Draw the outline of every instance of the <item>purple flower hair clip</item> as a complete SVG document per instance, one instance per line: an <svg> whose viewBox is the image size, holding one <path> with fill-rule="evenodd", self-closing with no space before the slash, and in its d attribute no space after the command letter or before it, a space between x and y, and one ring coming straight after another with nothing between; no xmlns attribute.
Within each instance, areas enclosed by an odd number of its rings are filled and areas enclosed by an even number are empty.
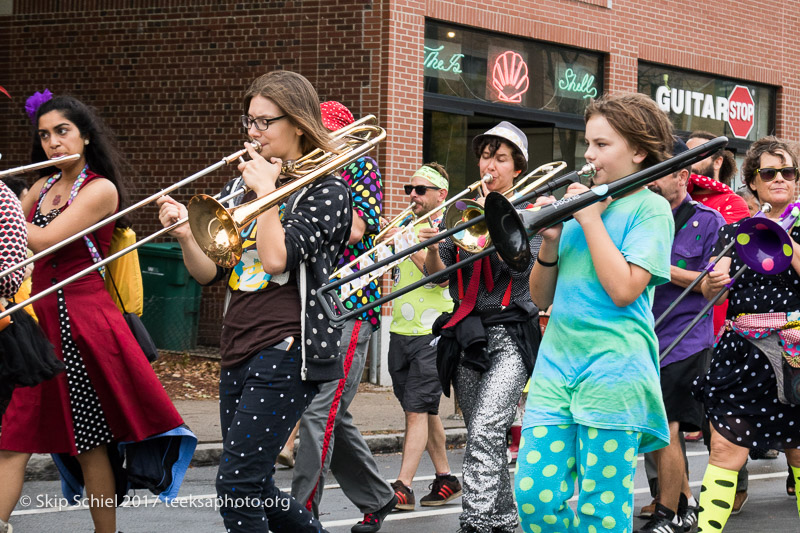
<svg viewBox="0 0 800 533"><path fill-rule="evenodd" d="M27 99L25 105L25 109L33 125L35 125L36 114L40 106L44 103L53 98L53 94L47 89L42 92L36 92Z"/></svg>

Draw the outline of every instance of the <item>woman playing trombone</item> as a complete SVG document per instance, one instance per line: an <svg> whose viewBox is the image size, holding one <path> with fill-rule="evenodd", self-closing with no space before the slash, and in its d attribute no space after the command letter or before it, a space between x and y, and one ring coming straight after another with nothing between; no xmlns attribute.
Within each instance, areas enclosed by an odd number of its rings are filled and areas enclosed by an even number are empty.
<svg viewBox="0 0 800 533"><path fill-rule="evenodd" d="M307 509L277 488L273 476L276 459L289 434L317 392L319 383L341 379L344 374L338 347L342 331L333 329L320 311L315 293L328 279L350 236L352 204L348 186L334 174L321 177L289 197L282 208L271 207L243 230L244 252L239 263L229 270L216 266L198 246L188 225L179 226L173 233L183 249L185 266L197 281L206 285L224 280L229 290L221 337L220 416L224 449L215 485L222 505L220 510L228 532L318 532L322 526ZM242 123L249 137L263 146L261 155L247 142L250 160L238 165L243 176L225 185L223 196L245 184L252 190L237 203L275 192L283 161L296 160L315 148L332 151L330 136L322 121L317 93L305 77L289 71L274 71L255 79L245 93ZM186 216L186 208L169 197L162 198L159 218L165 227Z"/></svg>
<svg viewBox="0 0 800 533"><path fill-rule="evenodd" d="M800 229L793 227L790 232L792 251L790 268L776 275L765 275L749 268L725 290L731 279L731 272L739 270L746 263L735 249L729 257L722 257L702 285L704 295L710 300L723 290L722 299L729 302L725 328L718 339L707 374L696 383L695 393L703 403L711 428L711 448L700 500L699 530L706 533L722 530L730 514L736 490L737 471L744 465L750 448L784 449L795 480L800 476L800 402L796 385L792 391L787 382L800 374L800 339L796 323L800 309ZM755 142L746 154L742 172L746 184L761 204L768 203L772 206L766 218L778 220L792 210L798 178L798 155L790 144L774 137L765 137ZM741 223L735 223L721 228L715 255L735 238ZM776 377L776 367L785 380L779 382Z"/></svg>
<svg viewBox="0 0 800 533"><path fill-rule="evenodd" d="M448 372L440 366L439 370L443 388L448 391L451 377L458 402L464 414L468 432L463 468L463 511L460 518L462 532L510 532L516 529L518 521L507 465L506 448L506 433L514 418L523 387L531 373L539 341L538 310L531 301L527 284L532 262L523 273L514 271L495 253L452 274L449 281L450 292L457 306L452 315L443 314L434 326L434 334L443 329L438 353L449 351L453 376L442 376ZM473 140L473 149L478 159L480 176L491 175L491 182L483 184L485 195L490 191L503 193L512 188L514 179L528 167L527 138L523 132L509 122L502 122ZM425 262L426 272L435 273L471 255L449 238L430 247ZM433 227L419 230L419 240L426 240L438 233ZM536 257L541 237L535 237L531 242L531 254ZM467 340L467 331L472 341L470 346L455 344Z"/></svg>

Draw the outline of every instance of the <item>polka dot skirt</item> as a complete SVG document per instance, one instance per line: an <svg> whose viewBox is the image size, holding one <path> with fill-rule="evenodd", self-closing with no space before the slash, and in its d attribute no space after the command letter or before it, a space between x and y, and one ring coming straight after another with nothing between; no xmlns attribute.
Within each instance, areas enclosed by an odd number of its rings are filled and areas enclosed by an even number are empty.
<svg viewBox="0 0 800 533"><path fill-rule="evenodd" d="M69 316L63 290L59 290L57 294L62 354L66 368L68 387L68 392L72 414L76 448L81 453L111 442L113 438L98 397L87 372L82 357L72 336ZM47 217L41 214L38 209L32 223L40 227L46 226L54 217Z"/></svg>
<svg viewBox="0 0 800 533"><path fill-rule="evenodd" d="M714 349L708 373L695 383L695 394L699 400L704 402L707 416L721 434L732 443L749 448L757 447L779 449L800 447L800 407L780 403L777 398L776 377L766 356L747 340L735 333L729 331L724 334ZM765 313L800 310L800 277L791 268L786 272L771 276L762 275L748 269L733 286L729 298L728 318L743 313ZM738 223L721 228L719 243L726 243L733 239ZM735 252L732 257L731 274L743 265ZM795 240L800 240L800 233L796 227L791 233Z"/></svg>

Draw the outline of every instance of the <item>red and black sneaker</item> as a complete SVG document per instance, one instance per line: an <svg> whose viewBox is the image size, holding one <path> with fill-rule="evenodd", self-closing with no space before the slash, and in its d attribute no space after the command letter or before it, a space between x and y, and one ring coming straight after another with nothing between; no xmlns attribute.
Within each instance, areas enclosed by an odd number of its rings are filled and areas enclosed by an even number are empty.
<svg viewBox="0 0 800 533"><path fill-rule="evenodd" d="M452 475L447 475L441 476L437 475L434 481L430 485L431 492L420 500L421 506L441 506L462 495L462 488L457 478Z"/></svg>
<svg viewBox="0 0 800 533"><path fill-rule="evenodd" d="M356 524L351 528L351 533L377 533L380 529L385 518L395 507L397 500L396 496L393 496L387 504L379 510L373 513L368 513L364 515L364 519Z"/></svg>
<svg viewBox="0 0 800 533"><path fill-rule="evenodd" d="M412 489L410 489L404 485L402 481L397 480L390 484L394 490L397 501L395 508L399 510L409 510L413 511L415 507L415 497Z"/></svg>

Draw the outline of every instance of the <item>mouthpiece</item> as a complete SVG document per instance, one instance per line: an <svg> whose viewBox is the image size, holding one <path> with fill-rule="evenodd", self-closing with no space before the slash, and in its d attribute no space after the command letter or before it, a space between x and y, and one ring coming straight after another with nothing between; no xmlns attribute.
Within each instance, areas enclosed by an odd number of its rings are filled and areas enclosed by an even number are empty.
<svg viewBox="0 0 800 533"><path fill-rule="evenodd" d="M772 209L772 205L766 202L761 205L761 212L765 213L765 214L770 212Z"/></svg>
<svg viewBox="0 0 800 533"><path fill-rule="evenodd" d="M481 182L482 181L484 183L491 183L493 180L494 179L492 175L488 173L486 173L482 178Z"/></svg>
<svg viewBox="0 0 800 533"><path fill-rule="evenodd" d="M596 167L591 163L587 163L580 168L577 172L580 177L591 178L595 176L596 172Z"/></svg>

